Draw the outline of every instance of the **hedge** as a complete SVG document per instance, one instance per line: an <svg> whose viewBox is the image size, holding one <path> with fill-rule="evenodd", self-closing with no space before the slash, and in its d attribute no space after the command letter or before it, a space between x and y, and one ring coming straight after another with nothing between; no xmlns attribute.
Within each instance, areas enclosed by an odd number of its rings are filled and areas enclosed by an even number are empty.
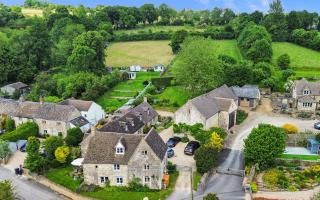
<svg viewBox="0 0 320 200"><path fill-rule="evenodd" d="M151 81L154 86L158 88L163 88L167 87L171 85L171 81L175 78L173 77L160 77L158 78L152 78Z"/></svg>
<svg viewBox="0 0 320 200"><path fill-rule="evenodd" d="M39 131L38 126L35 122L27 122L18 126L17 129L11 132L6 133L0 136L0 140L1 139L8 141L15 142L18 140L27 140L29 137L34 136L38 136Z"/></svg>

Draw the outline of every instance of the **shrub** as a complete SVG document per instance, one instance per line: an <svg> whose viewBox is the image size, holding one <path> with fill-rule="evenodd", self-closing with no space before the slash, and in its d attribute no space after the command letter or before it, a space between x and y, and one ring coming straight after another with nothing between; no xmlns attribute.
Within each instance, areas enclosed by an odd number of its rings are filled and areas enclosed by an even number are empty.
<svg viewBox="0 0 320 200"><path fill-rule="evenodd" d="M194 158L196 161L197 171L202 174L207 172L213 169L217 164L218 155L218 151L214 148L209 146L201 146L200 148L196 150Z"/></svg>
<svg viewBox="0 0 320 200"><path fill-rule="evenodd" d="M251 189L253 193L256 193L258 190L257 186L255 182L251 182L253 183L250 183Z"/></svg>
<svg viewBox="0 0 320 200"><path fill-rule="evenodd" d="M6 180L0 182L0 199L7 200L12 200L16 199L15 196L15 194L13 186L11 182L12 181Z"/></svg>
<svg viewBox="0 0 320 200"><path fill-rule="evenodd" d="M286 131L287 134L294 134L298 133L298 129L295 125L291 124L287 124L289 123L285 124L281 127Z"/></svg>
<svg viewBox="0 0 320 200"><path fill-rule="evenodd" d="M67 131L67 135L65 139L66 144L69 146L78 146L79 144L82 140L84 135L80 128L78 127L74 128L72 128Z"/></svg>
<svg viewBox="0 0 320 200"><path fill-rule="evenodd" d="M219 199L216 195L215 193L208 193L207 195L203 197L203 200L219 200Z"/></svg>
<svg viewBox="0 0 320 200"><path fill-rule="evenodd" d="M54 154L56 149L59 147L64 145L64 142L62 138L58 136L51 136L47 137L43 143L43 146L46 153L49 158L54 158Z"/></svg>
<svg viewBox="0 0 320 200"><path fill-rule="evenodd" d="M280 69L285 70L289 67L290 63L290 56L287 54L283 54L279 56L277 60L277 64Z"/></svg>
<svg viewBox="0 0 320 200"><path fill-rule="evenodd" d="M57 161L61 163L66 163L68 157L70 153L69 147L65 146L60 146L62 147L58 147L55 151L55 156Z"/></svg>
<svg viewBox="0 0 320 200"><path fill-rule="evenodd" d="M228 135L226 131L222 128L216 127L214 127L209 129L211 130L209 131L217 133L222 139L225 139L227 136Z"/></svg>
<svg viewBox="0 0 320 200"><path fill-rule="evenodd" d="M186 135L181 138L181 142L185 143L189 142L189 139Z"/></svg>
<svg viewBox="0 0 320 200"><path fill-rule="evenodd" d="M172 162L168 161L167 166L167 171L168 169L169 173L173 173L176 172L176 164L175 166Z"/></svg>
<svg viewBox="0 0 320 200"><path fill-rule="evenodd" d="M301 118L305 118L306 119L311 118L312 114L311 113L301 112L299 114L298 112L298 117Z"/></svg>
<svg viewBox="0 0 320 200"><path fill-rule="evenodd" d="M38 127L38 125L34 122L27 122L18 126L17 129L11 132L6 133L0 136L0 139L6 140L8 141L15 142L18 140L26 140L30 137L33 136L37 137L39 132Z"/></svg>
<svg viewBox="0 0 320 200"><path fill-rule="evenodd" d="M240 110L237 111L236 124L238 125L241 124L247 117L248 115L249 114L244 111Z"/></svg>
<svg viewBox="0 0 320 200"><path fill-rule="evenodd" d="M128 188L130 191L139 192L148 192L150 189L146 186L141 184L141 182L140 178L133 178L132 181L131 180L128 184Z"/></svg>
<svg viewBox="0 0 320 200"><path fill-rule="evenodd" d="M3 159L7 157L11 152L9 146L9 144L5 141L0 139L0 159Z"/></svg>
<svg viewBox="0 0 320 200"><path fill-rule="evenodd" d="M223 140L217 133L213 132L211 135L210 139L207 143L206 145L210 146L214 148L219 152L222 150L223 146Z"/></svg>
<svg viewBox="0 0 320 200"><path fill-rule="evenodd" d="M305 170L304 171L304 175L308 176L309 177L314 178L316 176L320 176L320 165L316 165L311 167L310 167Z"/></svg>
<svg viewBox="0 0 320 200"><path fill-rule="evenodd" d="M157 78L152 78L151 81L154 86L159 89L167 87L171 85L171 81L175 78L173 77L161 77Z"/></svg>
<svg viewBox="0 0 320 200"><path fill-rule="evenodd" d="M272 169L265 172L265 173L262 178L263 178L263 181L266 186L267 187L271 189L275 189L277 186L279 172L280 171L276 169Z"/></svg>
<svg viewBox="0 0 320 200"><path fill-rule="evenodd" d="M16 127L15 126L15 121L9 117L7 117L5 121L5 131L8 132L14 131Z"/></svg>

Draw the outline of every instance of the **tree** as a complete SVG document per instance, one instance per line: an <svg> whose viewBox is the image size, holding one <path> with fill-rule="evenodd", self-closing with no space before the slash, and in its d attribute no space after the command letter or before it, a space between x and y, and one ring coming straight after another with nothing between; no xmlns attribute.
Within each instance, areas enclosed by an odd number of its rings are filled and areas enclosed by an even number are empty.
<svg viewBox="0 0 320 200"><path fill-rule="evenodd" d="M66 163L68 157L70 153L69 147L65 146L60 146L62 147L59 147L56 149L54 155L55 153L55 157L58 162L62 163Z"/></svg>
<svg viewBox="0 0 320 200"><path fill-rule="evenodd" d="M279 56L277 60L277 64L280 69L284 70L288 68L290 64L290 56L287 54L283 54Z"/></svg>
<svg viewBox="0 0 320 200"><path fill-rule="evenodd" d="M6 132L10 132L15 130L16 126L15 128L15 121L9 117L7 117L5 121L5 128Z"/></svg>
<svg viewBox="0 0 320 200"><path fill-rule="evenodd" d="M272 58L273 53L272 46L271 46L269 41L265 39L260 39L262 40L257 40L247 52L247 58L251 60L255 63L262 62L270 62Z"/></svg>
<svg viewBox="0 0 320 200"><path fill-rule="evenodd" d="M144 24L146 22L150 24L151 24L155 21L156 21L158 16L157 15L157 11L153 4L145 4L140 7L140 11L142 15L143 20Z"/></svg>
<svg viewBox="0 0 320 200"><path fill-rule="evenodd" d="M26 168L30 170L31 172L35 172L39 173L42 170L43 166L43 160L41 155L40 154L39 150L40 146L40 142L37 138L32 136L33 137L29 137L26 152L27 150L27 156L24 164Z"/></svg>
<svg viewBox="0 0 320 200"><path fill-rule="evenodd" d="M190 37L185 40L173 66L172 65L173 72L176 76L177 83L179 83L191 92L192 95L202 94L203 93L214 88L215 88L223 83L224 75L221 63L218 62L214 47L215 47L212 40L198 37Z"/></svg>
<svg viewBox="0 0 320 200"><path fill-rule="evenodd" d="M210 139L207 143L206 145L210 146L214 148L219 152L223 149L223 140L217 133L213 132L211 135Z"/></svg>
<svg viewBox="0 0 320 200"><path fill-rule="evenodd" d="M0 139L0 159L4 159L8 157L7 156L11 153L8 142L4 141L5 140Z"/></svg>
<svg viewBox="0 0 320 200"><path fill-rule="evenodd" d="M80 128L78 127L74 128L72 128L67 131L67 135L65 139L66 144L69 146L78 146L79 144L82 140L84 135Z"/></svg>
<svg viewBox="0 0 320 200"><path fill-rule="evenodd" d="M174 53L177 53L180 49L181 47L180 46L188 35L188 32L185 30L181 30L177 31L173 34L170 45L172 49L173 54Z"/></svg>
<svg viewBox="0 0 320 200"><path fill-rule="evenodd" d="M216 195L215 193L211 193L207 194L206 196L204 196L203 200L219 200L219 199Z"/></svg>
<svg viewBox="0 0 320 200"><path fill-rule="evenodd" d="M248 137L244 142L245 143L244 148L244 154L246 163L253 165L257 163L261 169L265 169L270 166L274 164L276 158L280 156L285 150L286 136L284 129L267 124L260 124L258 127L253 129Z"/></svg>
<svg viewBox="0 0 320 200"><path fill-rule="evenodd" d="M246 84L251 83L253 79L253 67L251 62L245 61L241 61L240 63L234 64L223 64L224 66L225 74L227 74L227 76L225 76L225 82L229 84L230 85L235 85L242 86Z"/></svg>
<svg viewBox="0 0 320 200"><path fill-rule="evenodd" d="M0 199L5 200L14 200L15 198L15 194L14 189L11 182L12 181L6 180L0 182Z"/></svg>
<svg viewBox="0 0 320 200"><path fill-rule="evenodd" d="M294 134L298 133L298 129L295 125L287 123L288 124L284 124L282 127L286 132L288 134Z"/></svg>
<svg viewBox="0 0 320 200"><path fill-rule="evenodd" d="M68 66L72 72L77 72L81 71L86 72L96 72L97 70L93 64L91 63L94 63L96 58L96 54L95 51L87 46L82 46L78 45L73 49L72 53L69 57L67 63Z"/></svg>
<svg viewBox="0 0 320 200"><path fill-rule="evenodd" d="M158 9L158 13L160 18L161 16L161 21L159 23L163 25L168 25L170 24L170 20L176 15L176 11L168 6L169 5L163 4L161 4Z"/></svg>
<svg viewBox="0 0 320 200"><path fill-rule="evenodd" d="M55 155L54 154L56 149L59 147L64 145L64 143L63 139L59 136L50 136L48 137L47 137L43 143L43 146L47 156L50 158L54 158Z"/></svg>
<svg viewBox="0 0 320 200"><path fill-rule="evenodd" d="M200 173L205 173L213 169L217 164L218 155L218 151L214 148L213 147L204 145L205 146L202 146L198 149L196 150L194 158L196 161L197 171Z"/></svg>

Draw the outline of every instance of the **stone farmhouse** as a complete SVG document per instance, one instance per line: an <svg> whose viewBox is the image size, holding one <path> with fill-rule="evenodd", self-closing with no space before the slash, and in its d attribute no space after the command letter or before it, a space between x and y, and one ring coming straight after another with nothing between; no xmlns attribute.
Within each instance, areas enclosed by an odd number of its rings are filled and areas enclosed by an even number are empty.
<svg viewBox="0 0 320 200"><path fill-rule="evenodd" d="M261 96L260 92L258 87L253 85L245 85L242 87L236 86L230 87L238 98L238 105L244 107L256 108L259 103Z"/></svg>
<svg viewBox="0 0 320 200"><path fill-rule="evenodd" d="M9 94L7 95L12 96L15 92L19 92L19 94L23 94L27 93L30 89L30 87L28 85L21 82L17 82L15 83L9 84L2 87L1 88L1 92L5 94Z"/></svg>
<svg viewBox="0 0 320 200"><path fill-rule="evenodd" d="M292 98L294 99L294 107L295 107L300 111L307 111L314 112L319 109L320 109L320 82L309 82L305 79L294 81L291 91Z"/></svg>
<svg viewBox="0 0 320 200"><path fill-rule="evenodd" d="M105 113L102 107L96 103L92 101L77 100L77 99L72 98L63 101L58 104L63 105L67 105L74 106L81 114L91 125L94 125L98 123L99 121L100 120L105 118Z"/></svg>
<svg viewBox="0 0 320 200"><path fill-rule="evenodd" d="M120 117L117 117L102 127L99 131L106 132L120 133L133 134L142 134L143 132L144 127L154 125L158 120L158 113L151 107L152 106L145 101L144 102L137 106L129 110L127 113Z"/></svg>
<svg viewBox="0 0 320 200"><path fill-rule="evenodd" d="M53 103L45 103L42 98L39 102L22 101L22 100L17 101L9 99L0 99L0 114L6 114L14 120L17 125L24 123L28 121L33 121L37 123L39 127L39 134L44 135L44 134L53 135L57 136L61 134L65 136L68 129L74 127L79 126L85 133L90 127L89 122L81 116L80 112L73 106L65 105L61 105Z"/></svg>
<svg viewBox="0 0 320 200"><path fill-rule="evenodd" d="M91 134L85 138L81 144L81 151L84 159L82 163L83 168L84 180L86 184L91 184L103 186L107 183L114 186L125 186L135 178L139 178L142 184L146 185L150 188L155 189L161 189L163 176L166 172L166 168L167 158L166 153L167 147L157 132L153 128L146 134L134 134L112 133L97 131L92 127Z"/></svg>
<svg viewBox="0 0 320 200"><path fill-rule="evenodd" d="M238 107L238 98L235 94L232 89L225 85L222 86L202 95L190 100L183 106L179 110L174 113L174 118L175 123L185 123L191 125L199 123L203 124L204 129L208 130L212 127L219 127L223 128L227 130L234 126L236 122L236 115Z"/></svg>

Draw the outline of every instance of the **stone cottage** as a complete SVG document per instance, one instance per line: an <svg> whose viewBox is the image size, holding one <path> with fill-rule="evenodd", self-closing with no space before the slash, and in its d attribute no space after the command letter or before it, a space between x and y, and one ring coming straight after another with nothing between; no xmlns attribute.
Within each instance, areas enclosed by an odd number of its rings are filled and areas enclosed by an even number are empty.
<svg viewBox="0 0 320 200"><path fill-rule="evenodd" d="M108 123L102 127L99 131L108 132L120 133L135 134L142 134L143 132L144 127L154 125L158 120L158 113L153 109L151 105L144 101L144 102L137 106L131 109L125 114L122 116L118 118L118 117Z"/></svg>
<svg viewBox="0 0 320 200"><path fill-rule="evenodd" d="M93 125L97 124L99 121L100 120L105 118L105 113L102 107L96 103L92 101L87 101L71 98L58 103L61 105L69 105L73 106L80 112L83 117Z"/></svg>
<svg viewBox="0 0 320 200"><path fill-rule="evenodd" d="M199 123L203 124L204 129L208 130L212 127L219 127L223 128L227 130L234 126L236 122L236 115L238 107L238 98L235 94L230 88L225 85L222 86L202 95L190 100L183 106L179 110L175 112L174 117L175 123L185 123L191 125Z"/></svg>
<svg viewBox="0 0 320 200"><path fill-rule="evenodd" d="M135 178L139 178L142 184L146 185L150 188L155 189L161 189L163 176L166 171L167 158L166 153L167 147L157 132L153 128L145 135L135 134L109 133L98 131L92 128L91 134L85 138L81 145L82 155L84 159L82 164L83 166L84 182L87 184L92 184L102 186L109 184L113 186L125 186Z"/></svg>
<svg viewBox="0 0 320 200"><path fill-rule="evenodd" d="M295 107L300 111L305 111L314 112L320 108L320 103L319 105L320 99L320 82L309 82L305 79L300 79L302 80L296 80L293 84L291 91L292 98L294 99L294 107Z"/></svg>
<svg viewBox="0 0 320 200"><path fill-rule="evenodd" d="M83 130L89 129L89 123L86 119L82 118L80 112L73 106L54 104L56 103L47 103L43 102L43 99L40 99L40 102L36 102L24 101L21 100L17 101L9 99L4 99L0 98L0 114L6 114L14 120L16 125L18 125L30 121L36 122L39 127L39 134L43 135L45 134L58 136L57 135L61 134L65 136L68 129L73 127L78 126Z"/></svg>
<svg viewBox="0 0 320 200"><path fill-rule="evenodd" d="M254 108L258 105L261 97L260 92L258 86L250 85L245 85L242 87L236 86L230 87L238 98L238 105L243 107L247 107Z"/></svg>
<svg viewBox="0 0 320 200"><path fill-rule="evenodd" d="M23 94L27 93L30 89L30 87L28 85L21 82L17 82L15 83L9 84L2 87L1 88L1 92L5 94L9 94L7 95L12 96L15 92L19 92L19 94Z"/></svg>

